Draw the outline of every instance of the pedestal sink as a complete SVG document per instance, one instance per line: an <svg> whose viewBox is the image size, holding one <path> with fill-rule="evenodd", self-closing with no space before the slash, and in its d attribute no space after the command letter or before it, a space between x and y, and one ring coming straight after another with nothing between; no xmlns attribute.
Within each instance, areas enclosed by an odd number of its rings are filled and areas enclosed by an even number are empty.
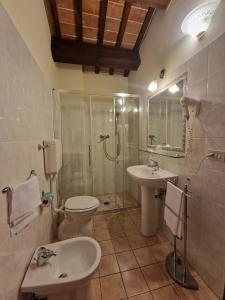
<svg viewBox="0 0 225 300"><path fill-rule="evenodd" d="M155 169L146 165L138 165L132 166L127 168L127 172L131 177L134 181L141 185L141 228L142 234L146 236L150 236L156 234L158 222L158 199L155 198L155 189L166 188L166 179L173 179L177 178L177 175L166 170L160 168L157 170L153 170Z"/></svg>

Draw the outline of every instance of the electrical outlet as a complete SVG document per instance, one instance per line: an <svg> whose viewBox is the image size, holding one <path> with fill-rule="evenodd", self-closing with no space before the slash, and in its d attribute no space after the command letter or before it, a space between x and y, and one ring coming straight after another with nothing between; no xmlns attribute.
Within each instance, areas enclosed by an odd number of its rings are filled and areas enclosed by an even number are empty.
<svg viewBox="0 0 225 300"><path fill-rule="evenodd" d="M221 151L209 150L209 154L212 154L209 158L213 160L219 161L221 162L225 162L225 151Z"/></svg>

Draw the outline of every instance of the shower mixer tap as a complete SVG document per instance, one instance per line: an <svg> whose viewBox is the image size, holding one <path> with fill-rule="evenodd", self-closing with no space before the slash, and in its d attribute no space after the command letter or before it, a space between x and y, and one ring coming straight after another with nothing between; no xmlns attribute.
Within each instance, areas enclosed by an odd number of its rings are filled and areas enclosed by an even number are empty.
<svg viewBox="0 0 225 300"><path fill-rule="evenodd" d="M109 138L110 137L107 133L107 135L100 135L100 142L101 142Z"/></svg>

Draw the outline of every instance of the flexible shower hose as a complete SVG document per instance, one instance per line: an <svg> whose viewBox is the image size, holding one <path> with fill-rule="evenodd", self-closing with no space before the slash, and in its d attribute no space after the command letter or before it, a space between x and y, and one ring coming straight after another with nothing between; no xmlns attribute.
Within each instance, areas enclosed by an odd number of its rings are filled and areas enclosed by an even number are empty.
<svg viewBox="0 0 225 300"><path fill-rule="evenodd" d="M109 161L116 161L120 153L120 148L119 146L119 151L117 151L117 155L114 157L112 156L107 152L106 139L103 141L103 150L106 157Z"/></svg>

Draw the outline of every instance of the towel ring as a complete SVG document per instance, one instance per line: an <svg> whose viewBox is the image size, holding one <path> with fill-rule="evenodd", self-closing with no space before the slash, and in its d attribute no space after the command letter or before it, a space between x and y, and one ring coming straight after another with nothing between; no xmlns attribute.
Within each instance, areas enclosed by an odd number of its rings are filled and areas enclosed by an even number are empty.
<svg viewBox="0 0 225 300"><path fill-rule="evenodd" d="M2 193L4 194L8 193L8 192L10 189L10 187L6 186L8 187L6 187L2 189ZM31 170L30 174L28 178L29 180L32 175L37 176L37 174L35 170Z"/></svg>

